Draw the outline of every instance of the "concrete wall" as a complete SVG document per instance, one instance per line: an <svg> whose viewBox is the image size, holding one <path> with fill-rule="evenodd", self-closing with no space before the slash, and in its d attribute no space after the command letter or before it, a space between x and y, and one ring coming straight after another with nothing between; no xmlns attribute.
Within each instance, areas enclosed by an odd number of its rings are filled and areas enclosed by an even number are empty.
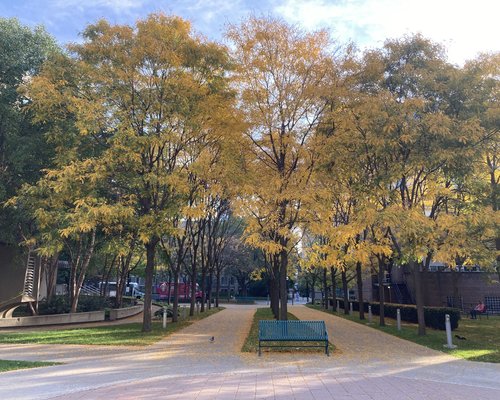
<svg viewBox="0 0 500 400"><path fill-rule="evenodd" d="M120 319L132 316L141 313L143 310L143 305L137 305L139 306L134 306L125 308L115 309L110 310L110 320L113 320Z"/></svg>
<svg viewBox="0 0 500 400"><path fill-rule="evenodd" d="M104 321L105 317L105 311L95 311L91 312L86 312L65 314L47 315L22 317L10 318L0 318L0 328L5 327L22 327L33 326L54 325L63 324L82 323L89 322Z"/></svg>

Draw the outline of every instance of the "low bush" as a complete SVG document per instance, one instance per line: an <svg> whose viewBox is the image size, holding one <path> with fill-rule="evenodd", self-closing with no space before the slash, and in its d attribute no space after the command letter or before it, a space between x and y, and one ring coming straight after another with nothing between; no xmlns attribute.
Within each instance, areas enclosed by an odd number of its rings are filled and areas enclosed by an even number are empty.
<svg viewBox="0 0 500 400"><path fill-rule="evenodd" d="M86 312L106 310L116 308L115 305L116 299L97 296L89 296L84 295L80 296L77 308L77 312ZM70 303L68 297L65 295L59 295L54 297L49 301L40 301L38 309L38 314L41 315L65 314L70 312ZM13 316L16 317L23 317L32 315L28 304L24 304L15 310ZM137 299L130 297L123 297L122 302L122 308L133 306L137 304ZM109 312L105 314L109 316Z"/></svg>
<svg viewBox="0 0 500 400"><path fill-rule="evenodd" d="M158 319L162 319L163 317L163 309L158 309L154 314L154 318ZM173 316L173 309L169 307L166 308L167 316L167 317L172 318ZM178 316L180 315L178 309Z"/></svg>
<svg viewBox="0 0 500 400"><path fill-rule="evenodd" d="M39 315L70 313L70 303L67 296L54 296L52 300L48 302L39 302ZM102 310L106 307L109 307L109 303L106 298L103 298L99 296L81 296L78 301L77 312L86 312Z"/></svg>
<svg viewBox="0 0 500 400"><path fill-rule="evenodd" d="M458 309L445 307L424 307L424 313L426 326L436 329L445 330L445 316L446 314L450 315L450 319L451 329L454 330L458 328L458 322L460 319L460 312ZM396 319L397 317L397 309L400 309L401 320L414 323L418 323L417 311L415 305L389 303L385 303L384 308L384 312L385 316ZM371 304L372 314L376 315L380 315L380 304L377 302L364 302L364 308L365 312L368 312L368 306ZM351 301L353 304L353 311L359 311L359 302L355 301ZM344 299L338 299L341 308L344 308ZM333 299L330 299L330 303L332 303Z"/></svg>

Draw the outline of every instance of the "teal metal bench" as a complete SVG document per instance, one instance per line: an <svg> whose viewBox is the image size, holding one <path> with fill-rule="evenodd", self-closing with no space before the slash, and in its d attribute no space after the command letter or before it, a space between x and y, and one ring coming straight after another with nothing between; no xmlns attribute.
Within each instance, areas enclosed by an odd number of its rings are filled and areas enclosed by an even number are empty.
<svg viewBox="0 0 500 400"><path fill-rule="evenodd" d="M329 356L328 341L328 335L324 321L305 321L299 320L285 321L261 320L259 323L259 356L261 356L261 347L297 347L297 345L269 345L264 342L324 342L320 345L300 345L300 347L325 347L325 355Z"/></svg>

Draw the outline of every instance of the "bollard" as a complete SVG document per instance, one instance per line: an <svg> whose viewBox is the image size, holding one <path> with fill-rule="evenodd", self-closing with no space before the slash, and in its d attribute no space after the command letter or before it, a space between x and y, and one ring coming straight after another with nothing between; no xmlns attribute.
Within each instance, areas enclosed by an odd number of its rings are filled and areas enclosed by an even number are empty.
<svg viewBox="0 0 500 400"><path fill-rule="evenodd" d="M455 344L454 346L452 342L452 338L451 327L450 318L449 314L446 314L445 317L445 323L447 340L447 344L442 346L451 349L453 349L457 347Z"/></svg>
<svg viewBox="0 0 500 400"><path fill-rule="evenodd" d="M368 307L368 320L369 322L367 323L372 324L372 309L370 304Z"/></svg>
<svg viewBox="0 0 500 400"><path fill-rule="evenodd" d="M167 325L167 311L165 307L163 307L163 329L166 329Z"/></svg>
<svg viewBox="0 0 500 400"><path fill-rule="evenodd" d="M397 330L400 331L401 331L401 317L400 310L398 307L397 312Z"/></svg>
<svg viewBox="0 0 500 400"><path fill-rule="evenodd" d="M353 304L351 301L349 304L349 315L352 316L353 314Z"/></svg>
<svg viewBox="0 0 500 400"><path fill-rule="evenodd" d="M340 311L339 311L340 309L340 303L338 299L336 303L336 309L338 314Z"/></svg>

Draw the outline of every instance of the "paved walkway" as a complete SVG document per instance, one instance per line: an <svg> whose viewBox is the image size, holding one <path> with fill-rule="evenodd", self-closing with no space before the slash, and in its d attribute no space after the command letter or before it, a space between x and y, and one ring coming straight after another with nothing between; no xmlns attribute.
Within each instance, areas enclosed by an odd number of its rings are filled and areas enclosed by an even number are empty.
<svg viewBox="0 0 500 400"><path fill-rule="evenodd" d="M63 361L63 365L0 374L0 398L5 399L197 399L230 399L385 400L477 399L500 400L500 365L459 360L368 328L303 306L290 307L292 312L301 319L324 319L337 350L329 358L321 353L294 352L290 353L265 352L260 358L255 354L243 354L239 352L250 326L255 306L231 305L225 310L198 322L154 345L139 349L135 347L29 345L0 345L0 359L48 360ZM208 340L211 336L216 337L213 344Z"/></svg>

